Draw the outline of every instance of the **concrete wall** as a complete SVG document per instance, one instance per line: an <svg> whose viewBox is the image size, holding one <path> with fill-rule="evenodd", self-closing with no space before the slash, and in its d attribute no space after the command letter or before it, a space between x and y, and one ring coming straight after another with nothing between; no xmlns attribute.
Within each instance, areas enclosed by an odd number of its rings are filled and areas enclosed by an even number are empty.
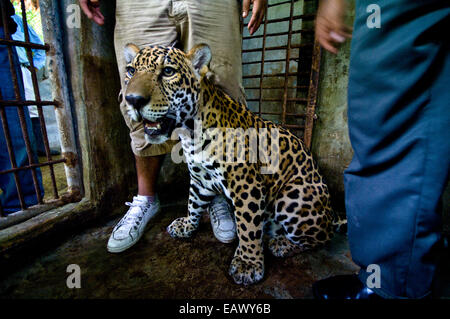
<svg viewBox="0 0 450 319"><path fill-rule="evenodd" d="M353 154L348 135L347 114L347 93L350 47L350 40L340 47L339 53L335 55L323 50L321 64L320 78L316 113L319 117L315 122L312 140L312 151L316 159L319 163L322 173L325 177L333 197L333 205L336 210L341 212L345 211L344 202L343 172L350 162ZM354 0L349 1L350 10L347 22L351 26L354 16Z"/></svg>
<svg viewBox="0 0 450 319"><path fill-rule="evenodd" d="M118 76L113 43L115 1L102 2L102 11L106 19L105 25L101 27L90 21L81 13L81 28L69 28L66 22L68 18L73 12L66 12L69 4L78 4L78 1L70 0L60 1L61 24L66 58L66 67L70 83L70 91L72 95L72 102L79 134L79 151L82 157L83 175L86 197L90 198L93 202L108 206L117 205L126 198L129 190L135 188L134 182L134 161L129 145L128 132L121 116L117 99L120 88L120 81Z"/></svg>

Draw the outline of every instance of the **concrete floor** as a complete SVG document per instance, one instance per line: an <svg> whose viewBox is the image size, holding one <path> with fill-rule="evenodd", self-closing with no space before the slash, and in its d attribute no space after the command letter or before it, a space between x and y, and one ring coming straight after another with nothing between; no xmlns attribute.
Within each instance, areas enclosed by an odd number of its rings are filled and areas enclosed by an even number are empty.
<svg viewBox="0 0 450 319"><path fill-rule="evenodd" d="M135 246L121 254L111 254L106 251L106 244L111 231L120 216L107 222L100 222L79 234L66 239L63 243L31 261L26 265L0 278L0 298L308 298L312 297L311 286L314 281L336 274L355 273L359 268L351 262L345 236L339 235L326 247L289 258L279 260L266 253L266 274L262 282L247 288L235 284L226 273L237 243L223 244L214 239L207 217L203 220L199 231L194 238L187 240L174 240L166 233L165 228L174 218L184 215L186 206L171 206L162 208L161 212L149 225L145 234ZM66 285L67 276L66 269L69 264L78 264L81 269L81 289L68 289Z"/></svg>

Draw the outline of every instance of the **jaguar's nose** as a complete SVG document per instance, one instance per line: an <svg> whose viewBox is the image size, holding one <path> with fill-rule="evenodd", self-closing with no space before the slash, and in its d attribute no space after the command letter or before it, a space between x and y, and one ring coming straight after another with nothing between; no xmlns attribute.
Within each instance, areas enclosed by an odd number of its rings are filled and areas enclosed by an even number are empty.
<svg viewBox="0 0 450 319"><path fill-rule="evenodd" d="M149 102L150 98L138 95L130 94L126 96L125 99L128 103L137 109L141 108Z"/></svg>

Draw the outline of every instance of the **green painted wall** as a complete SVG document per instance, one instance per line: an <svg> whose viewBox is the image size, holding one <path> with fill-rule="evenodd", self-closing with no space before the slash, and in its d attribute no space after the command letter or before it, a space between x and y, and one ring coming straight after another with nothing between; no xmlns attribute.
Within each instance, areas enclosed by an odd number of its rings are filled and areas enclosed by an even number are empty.
<svg viewBox="0 0 450 319"><path fill-rule="evenodd" d="M343 172L350 162L353 154L348 135L347 114L347 92L350 50L350 41L347 41L341 48L337 55L332 54L324 50L322 55L318 99L316 113L318 118L315 122L313 133L312 146L312 151L321 168L322 173L326 179L333 197L333 205L337 211L344 212L344 199ZM354 0L349 1L350 10L347 22L351 26L354 16Z"/></svg>

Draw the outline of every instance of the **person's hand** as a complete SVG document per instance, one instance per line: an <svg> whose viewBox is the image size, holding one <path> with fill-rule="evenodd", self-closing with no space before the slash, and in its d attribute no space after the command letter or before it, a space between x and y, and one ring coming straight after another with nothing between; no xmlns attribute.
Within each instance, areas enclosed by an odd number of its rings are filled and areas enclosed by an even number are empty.
<svg viewBox="0 0 450 319"><path fill-rule="evenodd" d="M257 31L264 17L266 4L267 0L243 0L243 12L242 14L243 18L247 18L250 8L250 4L253 4L252 11L252 15L247 27L249 31L250 35Z"/></svg>
<svg viewBox="0 0 450 319"><path fill-rule="evenodd" d="M92 20L99 25L103 25L105 20L105 19L100 10L100 0L79 0L81 8L88 18Z"/></svg>
<svg viewBox="0 0 450 319"><path fill-rule="evenodd" d="M338 52L338 45L346 41L346 39L351 37L352 29L345 24L344 21L347 9L346 0L322 0L320 3L315 24L315 35L317 40L323 48L335 54Z"/></svg>

